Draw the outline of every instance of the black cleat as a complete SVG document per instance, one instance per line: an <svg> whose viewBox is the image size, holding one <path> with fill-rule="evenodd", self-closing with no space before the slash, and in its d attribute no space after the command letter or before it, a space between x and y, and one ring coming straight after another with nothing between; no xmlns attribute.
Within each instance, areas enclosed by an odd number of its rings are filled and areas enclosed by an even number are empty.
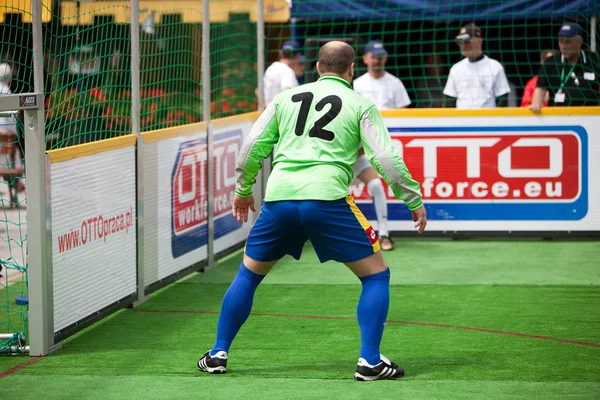
<svg viewBox="0 0 600 400"><path fill-rule="evenodd" d="M359 381L371 381L385 379L389 380L398 378L404 376L404 369L403 369L382 355L380 356L381 362L375 366L368 364L365 359L361 358L359 360L355 374L355 379Z"/></svg>
<svg viewBox="0 0 600 400"><path fill-rule="evenodd" d="M226 365L227 367L227 352L223 351L218 351L214 356L210 356L210 352L206 352L203 356L198 362L197 366L200 371L207 372L211 374L223 374L227 372Z"/></svg>

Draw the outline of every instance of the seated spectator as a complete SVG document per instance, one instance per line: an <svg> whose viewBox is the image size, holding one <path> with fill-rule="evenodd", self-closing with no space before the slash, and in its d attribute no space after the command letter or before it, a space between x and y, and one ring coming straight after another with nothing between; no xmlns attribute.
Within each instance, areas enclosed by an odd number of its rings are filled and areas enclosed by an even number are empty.
<svg viewBox="0 0 600 400"><path fill-rule="evenodd" d="M528 107L532 104L533 95L537 84L538 78L538 74L529 80L526 85L524 91L521 104L521 107ZM540 60L540 65L542 65L547 59L551 57L555 54L554 50L545 50L541 53ZM549 97L547 90L544 97L544 106L547 106Z"/></svg>

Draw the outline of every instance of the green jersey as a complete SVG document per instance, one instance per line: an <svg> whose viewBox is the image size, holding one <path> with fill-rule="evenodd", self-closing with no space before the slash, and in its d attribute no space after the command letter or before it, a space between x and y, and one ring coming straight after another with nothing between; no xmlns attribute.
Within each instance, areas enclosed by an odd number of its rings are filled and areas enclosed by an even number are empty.
<svg viewBox="0 0 600 400"><path fill-rule="evenodd" d="M397 197L405 202L410 210L415 210L423 204L419 184L413 180L406 166L394 147L382 117L373 103L354 91L346 81L336 76L324 75L318 81L279 93L256 121L240 152L237 168L236 195L244 197L252 195L252 189L262 159L268 157L275 148L271 174L268 179L265 201L296 200L337 200L349 195L349 186L353 178L352 166L357 158L361 143L370 163L384 179Z"/></svg>

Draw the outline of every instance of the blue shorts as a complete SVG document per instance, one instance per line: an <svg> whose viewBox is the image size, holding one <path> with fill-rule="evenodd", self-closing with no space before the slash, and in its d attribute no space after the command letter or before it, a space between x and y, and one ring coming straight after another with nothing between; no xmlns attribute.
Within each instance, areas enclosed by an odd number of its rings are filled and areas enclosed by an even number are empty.
<svg viewBox="0 0 600 400"><path fill-rule="evenodd" d="M278 260L288 253L299 261L305 241L310 240L321 263L332 260L344 263L357 261L371 255L380 250L380 246L376 233L354 202L353 197L349 196L345 198L333 201L309 200L296 200L264 202L261 213L248 235L245 252L252 259L263 262Z"/></svg>

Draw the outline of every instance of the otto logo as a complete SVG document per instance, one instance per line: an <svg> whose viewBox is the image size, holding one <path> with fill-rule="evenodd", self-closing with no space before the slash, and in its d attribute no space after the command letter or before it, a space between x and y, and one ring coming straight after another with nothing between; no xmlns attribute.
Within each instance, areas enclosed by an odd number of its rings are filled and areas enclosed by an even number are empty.
<svg viewBox="0 0 600 400"><path fill-rule="evenodd" d="M207 222L208 212L208 166L206 140L202 139L189 141L181 144L175 163L172 178L172 227L174 235L180 235L196 229ZM237 130L223 135L216 136L213 149L214 167L214 214L215 218L231 212L231 207L235 189L235 170L242 139L241 131Z"/></svg>
<svg viewBox="0 0 600 400"><path fill-rule="evenodd" d="M420 132L392 133L393 144L405 160L414 179L420 183L424 199L438 201L521 201L574 201L580 196L582 189L582 144L578 134L568 131L512 132L508 130L504 132L479 134ZM351 194L360 199L369 199L368 193L364 185L356 185ZM393 193L388 190L388 198L395 199Z"/></svg>

